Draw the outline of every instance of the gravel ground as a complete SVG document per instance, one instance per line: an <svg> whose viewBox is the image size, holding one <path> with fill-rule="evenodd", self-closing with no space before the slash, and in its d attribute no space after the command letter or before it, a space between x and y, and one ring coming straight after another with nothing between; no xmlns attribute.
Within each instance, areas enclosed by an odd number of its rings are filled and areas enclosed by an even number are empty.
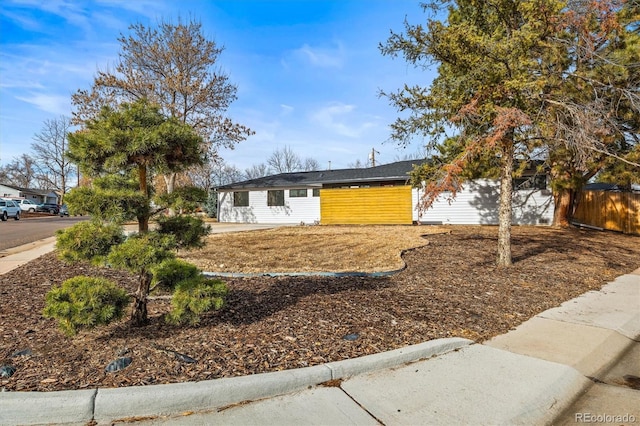
<svg viewBox="0 0 640 426"><path fill-rule="evenodd" d="M229 295L224 309L206 315L198 326L176 327L165 324L161 316L168 311L169 301L165 299L152 300L149 305L150 325L132 329L126 320L95 330L82 332L70 340L57 330L55 321L43 318L44 295L52 286L78 274L108 276L132 291L135 281L125 273L82 265L66 265L49 254L0 277L0 366L12 365L16 372L10 378L0 378L0 388L9 391L47 391L104 387L119 387L206 380L302 367L366 355L443 337L459 336L481 341L506 332L539 313L592 289L598 289L607 282L640 266L640 238L621 234L571 229L517 227L513 228L514 267L501 269L494 266L497 230L493 227L450 227L450 233L427 235L424 247L410 249L403 257L408 267L396 275L379 278L355 278L295 277L228 279ZM120 356L132 357L131 366L114 373L105 372L105 366ZM219 259L220 263L233 263L234 259ZM27 355L16 355L26 350Z"/></svg>

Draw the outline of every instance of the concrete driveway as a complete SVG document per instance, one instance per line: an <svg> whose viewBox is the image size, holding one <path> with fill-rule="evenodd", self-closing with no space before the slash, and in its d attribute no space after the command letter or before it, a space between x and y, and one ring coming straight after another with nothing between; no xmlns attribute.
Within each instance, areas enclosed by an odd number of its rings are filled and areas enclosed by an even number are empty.
<svg viewBox="0 0 640 426"><path fill-rule="evenodd" d="M211 233L218 233L239 232L257 230L269 229L286 226L300 226L296 223L284 224L258 224L236 223L223 223L216 222L208 224L211 225Z"/></svg>

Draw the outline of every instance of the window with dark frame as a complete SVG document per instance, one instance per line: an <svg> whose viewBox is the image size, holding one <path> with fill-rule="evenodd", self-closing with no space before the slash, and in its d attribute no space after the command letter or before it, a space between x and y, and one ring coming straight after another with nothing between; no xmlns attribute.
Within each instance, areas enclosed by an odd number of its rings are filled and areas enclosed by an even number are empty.
<svg viewBox="0 0 640 426"><path fill-rule="evenodd" d="M307 189L290 189L289 192L289 196L293 198L298 197L307 197Z"/></svg>
<svg viewBox="0 0 640 426"><path fill-rule="evenodd" d="M268 190L267 197L267 205L270 206L284 206L284 190Z"/></svg>
<svg viewBox="0 0 640 426"><path fill-rule="evenodd" d="M248 207L249 205L249 192L247 191L237 191L233 192L233 206L236 207Z"/></svg>
<svg viewBox="0 0 640 426"><path fill-rule="evenodd" d="M312 196L315 197L319 197L320 195L320 188L314 188L312 192Z"/></svg>
<svg viewBox="0 0 640 426"><path fill-rule="evenodd" d="M533 176L521 177L513 179L513 190L529 190L534 189L539 190L543 190L547 188L546 175L535 175Z"/></svg>

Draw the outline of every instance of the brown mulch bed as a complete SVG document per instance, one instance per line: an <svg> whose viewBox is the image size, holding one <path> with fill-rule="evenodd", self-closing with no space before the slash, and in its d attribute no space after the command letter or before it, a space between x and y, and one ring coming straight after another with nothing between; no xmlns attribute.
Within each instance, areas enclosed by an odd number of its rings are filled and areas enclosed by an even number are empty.
<svg viewBox="0 0 640 426"><path fill-rule="evenodd" d="M44 296L51 286L78 274L110 276L132 291L133 279L124 273L81 265L66 265L49 254L0 277L0 365L13 365L17 371L11 378L0 378L0 388L9 391L46 391L103 387L116 387L205 380L297 368L372 354L443 337L459 336L481 341L506 332L540 312L602 285L619 275L631 272L640 266L640 238L621 234L571 229L517 227L513 228L514 267L501 269L494 267L497 229L493 227L450 227L451 233L427 235L427 245L409 251L403 256L408 268L396 275L378 278L357 278L295 277L227 279L230 292L226 306L220 311L208 314L198 326L177 327L165 324L161 316L168 311L169 301L163 298L149 303L151 323L143 328L131 328L126 321L66 338L57 330L55 321L42 318ZM105 373L105 365L124 354L134 359L130 367L115 373ZM159 348L166 348L195 358L197 363L182 362L174 353ZM11 356L25 349L32 351L28 356ZM234 261L217 259L222 264ZM348 334L356 340L344 339Z"/></svg>

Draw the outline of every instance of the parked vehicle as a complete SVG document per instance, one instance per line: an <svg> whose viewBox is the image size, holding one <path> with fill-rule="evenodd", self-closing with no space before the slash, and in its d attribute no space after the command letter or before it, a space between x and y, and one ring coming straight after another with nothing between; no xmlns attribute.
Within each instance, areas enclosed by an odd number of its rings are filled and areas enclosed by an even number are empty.
<svg viewBox="0 0 640 426"><path fill-rule="evenodd" d="M69 212L66 204L63 204L60 208L59 212L59 216L61 217L65 216L69 216Z"/></svg>
<svg viewBox="0 0 640 426"><path fill-rule="evenodd" d="M12 200L4 199L0 199L0 219L5 222L9 217L13 217L15 220L19 220L20 218L21 209L17 203Z"/></svg>
<svg viewBox="0 0 640 426"><path fill-rule="evenodd" d="M13 201L17 203L21 209L22 211L31 212L35 212L36 210L37 204L34 202L28 199L14 199Z"/></svg>
<svg viewBox="0 0 640 426"><path fill-rule="evenodd" d="M45 203L43 204L38 204L36 208L36 212L47 212L55 215L58 214L60 208L57 204Z"/></svg>

